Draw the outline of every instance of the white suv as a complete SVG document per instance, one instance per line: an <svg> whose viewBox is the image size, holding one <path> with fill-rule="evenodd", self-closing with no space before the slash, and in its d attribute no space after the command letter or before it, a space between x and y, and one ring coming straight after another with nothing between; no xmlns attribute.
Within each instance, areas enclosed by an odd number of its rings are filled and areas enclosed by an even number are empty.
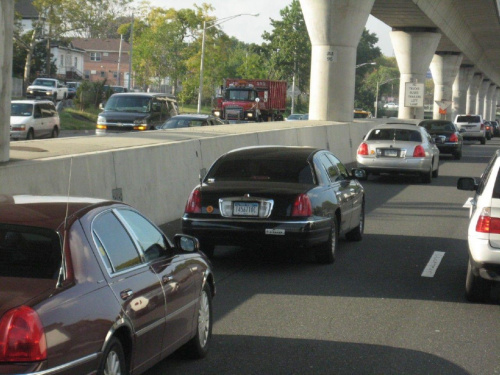
<svg viewBox="0 0 500 375"><path fill-rule="evenodd" d="M470 201L470 219L468 231L469 258L466 281L466 298L471 301L483 301L489 298L493 284L500 282L500 164L500 151L498 149L488 164L479 181L473 178L459 178L457 182L457 188L463 190L476 191L475 196Z"/></svg>
<svg viewBox="0 0 500 375"><path fill-rule="evenodd" d="M10 140L31 139L45 137L50 137L54 138L58 137L60 129L60 120L59 115L52 101L46 100L13 100L11 104L10 131Z"/></svg>
<svg viewBox="0 0 500 375"><path fill-rule="evenodd" d="M459 131L463 129L462 136L464 140L478 140L483 146L486 142L486 132L485 125L483 120L482 115L474 114L463 114L461 115L457 115L454 122L457 127L458 127Z"/></svg>

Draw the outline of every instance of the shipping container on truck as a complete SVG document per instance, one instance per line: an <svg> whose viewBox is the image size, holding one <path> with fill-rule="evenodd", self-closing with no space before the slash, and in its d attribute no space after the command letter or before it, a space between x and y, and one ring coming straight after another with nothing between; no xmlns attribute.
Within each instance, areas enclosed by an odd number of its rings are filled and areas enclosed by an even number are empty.
<svg viewBox="0 0 500 375"><path fill-rule="evenodd" d="M226 78L221 88L220 94L216 99L216 103L213 110L213 114L223 119L231 121L282 121L284 112L286 108L286 103L287 81L282 81L259 79L234 79Z"/></svg>

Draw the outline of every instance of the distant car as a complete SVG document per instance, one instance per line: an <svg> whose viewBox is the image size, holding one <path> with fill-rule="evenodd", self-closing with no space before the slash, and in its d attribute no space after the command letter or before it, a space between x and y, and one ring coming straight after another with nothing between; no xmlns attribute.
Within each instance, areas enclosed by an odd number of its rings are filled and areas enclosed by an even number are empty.
<svg viewBox="0 0 500 375"><path fill-rule="evenodd" d="M487 136L485 127L482 115L474 114L460 114L455 117L455 124L459 130L465 130L462 134L464 140L475 140L479 141L483 146L486 142Z"/></svg>
<svg viewBox="0 0 500 375"><path fill-rule="evenodd" d="M53 102L49 100L13 100L11 104L10 131L10 139L14 140L42 138L48 137L55 138L59 137L60 127L60 118Z"/></svg>
<svg viewBox="0 0 500 375"><path fill-rule="evenodd" d="M302 120L304 116L304 114L298 114L294 113L296 114L290 114L287 118L286 116L285 121L293 121Z"/></svg>
<svg viewBox="0 0 500 375"><path fill-rule="evenodd" d="M216 125L222 125L227 123L214 115L198 114L183 114L181 115L174 116L168 120L164 123L156 127L156 129L171 129L191 127L207 126Z"/></svg>
<svg viewBox="0 0 500 375"><path fill-rule="evenodd" d="M424 183L430 183L433 177L438 177L439 171L439 150L431 137L424 127L400 123L389 123L384 125L379 125L372 128L364 138L357 150L357 167L366 171L367 177L370 173L376 175L381 173L398 174L415 174L421 176Z"/></svg>
<svg viewBox="0 0 500 375"><path fill-rule="evenodd" d="M199 185L195 187L188 199L182 221L183 232L199 237L202 250L209 256L213 256L215 245L230 245L297 248L312 251L319 263L330 263L334 261L340 235L345 235L347 239L357 241L362 239L364 229L365 207L364 189L351 172L332 154L326 150L308 147L262 146L238 149L228 152L217 159ZM354 171L358 177L364 177L364 171Z"/></svg>
<svg viewBox="0 0 500 375"><path fill-rule="evenodd" d="M182 346L186 348L186 354L195 357L205 357L210 346L212 325L212 299L215 289L211 267L205 256L197 251L199 244L195 238L184 235L175 235L173 243L149 220L130 206L117 202L88 198L67 197L13 196L2 195L0 202L0 374L116 374L141 373Z"/></svg>
<svg viewBox="0 0 500 375"><path fill-rule="evenodd" d="M487 140L491 140L493 136L493 127L490 121L484 121L486 137Z"/></svg>
<svg viewBox="0 0 500 375"><path fill-rule="evenodd" d="M398 104L397 104L393 102L389 102L383 105L384 108L390 110L394 110L399 108Z"/></svg>
<svg viewBox="0 0 500 375"><path fill-rule="evenodd" d="M495 120L496 121L490 121L490 122L492 126L493 132L493 136L498 137L500 137L500 127L499 122Z"/></svg>
<svg viewBox="0 0 500 375"><path fill-rule="evenodd" d="M443 120L424 120L417 125L424 127L433 139L441 154L452 154L456 160L461 159L462 155L463 138L460 132L453 123L454 122Z"/></svg>
<svg viewBox="0 0 500 375"><path fill-rule="evenodd" d="M494 285L500 283L500 163L500 150L497 150L486 167L478 182L475 178L466 177L458 178L457 185L458 190L476 191L474 198L470 200L470 219L468 227L468 237L469 257L465 289L467 300L480 302L487 300Z"/></svg>
<svg viewBox="0 0 500 375"><path fill-rule="evenodd" d="M75 97L78 88L81 84L81 82L67 82L66 87L67 85L68 91L68 99L71 99Z"/></svg>

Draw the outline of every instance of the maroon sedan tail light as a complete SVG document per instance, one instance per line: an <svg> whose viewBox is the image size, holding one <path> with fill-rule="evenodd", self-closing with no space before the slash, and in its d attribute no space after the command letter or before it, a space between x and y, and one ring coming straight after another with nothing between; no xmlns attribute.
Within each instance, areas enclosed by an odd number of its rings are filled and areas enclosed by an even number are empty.
<svg viewBox="0 0 500 375"><path fill-rule="evenodd" d="M47 348L45 335L43 327L38 315L32 308L25 306L21 306L14 309L7 311L0 320L0 362L35 362L47 359Z"/></svg>
<svg viewBox="0 0 500 375"><path fill-rule="evenodd" d="M311 203L309 197L305 194L301 194L296 197L296 198L294 202L292 212L292 216L311 216L312 214L312 208Z"/></svg>
<svg viewBox="0 0 500 375"><path fill-rule="evenodd" d="M456 134L451 134L449 140L449 142L458 142L458 138Z"/></svg>
<svg viewBox="0 0 500 375"><path fill-rule="evenodd" d="M191 193L186 204L185 211L185 213L201 213L201 192L199 188L195 188Z"/></svg>

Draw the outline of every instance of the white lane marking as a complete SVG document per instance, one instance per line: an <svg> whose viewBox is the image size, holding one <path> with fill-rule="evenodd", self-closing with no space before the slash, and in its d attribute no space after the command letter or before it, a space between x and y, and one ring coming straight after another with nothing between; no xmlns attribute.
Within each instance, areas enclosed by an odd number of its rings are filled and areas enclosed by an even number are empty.
<svg viewBox="0 0 500 375"><path fill-rule="evenodd" d="M473 198L474 197L469 197L466 201L463 206L463 208L470 208L471 206L471 202Z"/></svg>
<svg viewBox="0 0 500 375"><path fill-rule="evenodd" d="M440 265L441 261L445 254L445 252L435 251L431 257L424 270L422 274L420 275L423 277L434 277L435 274L439 265Z"/></svg>

